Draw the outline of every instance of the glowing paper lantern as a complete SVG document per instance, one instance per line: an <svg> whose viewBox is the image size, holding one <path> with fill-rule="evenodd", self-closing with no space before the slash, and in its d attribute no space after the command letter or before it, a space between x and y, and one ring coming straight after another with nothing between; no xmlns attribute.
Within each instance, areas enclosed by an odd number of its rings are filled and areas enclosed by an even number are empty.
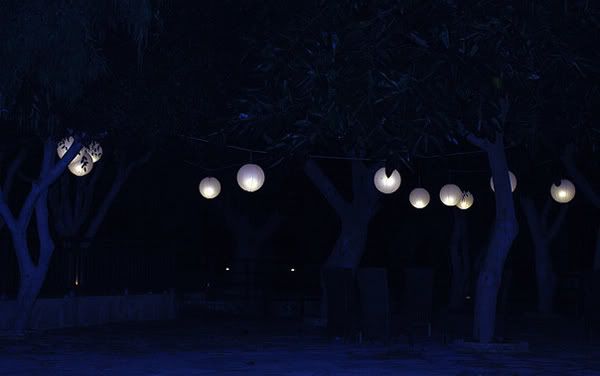
<svg viewBox="0 0 600 376"><path fill-rule="evenodd" d="M394 169L390 177L386 176L385 168L381 168L374 174L374 183L377 189L381 192L385 194L390 194L396 191L400 187L401 181L401 177L398 171Z"/></svg>
<svg viewBox="0 0 600 376"><path fill-rule="evenodd" d="M449 206L456 206L462 197L462 192L460 188L456 185L452 184L447 184L442 187L439 195L441 200L444 205Z"/></svg>
<svg viewBox="0 0 600 376"><path fill-rule="evenodd" d="M103 150L101 146L98 142L94 141L93 140L87 148L87 150L90 155L91 156L94 163L98 162L101 158L103 154Z"/></svg>
<svg viewBox="0 0 600 376"><path fill-rule="evenodd" d="M221 185L217 178L211 177L206 177L201 180L199 186L199 190L202 196L207 199L212 199L218 196L221 190Z"/></svg>
<svg viewBox="0 0 600 376"><path fill-rule="evenodd" d="M58 157L62 159L74 142L74 138L71 136L64 138L58 142L57 147L57 151Z"/></svg>
<svg viewBox="0 0 600 376"><path fill-rule="evenodd" d="M427 190L423 188L414 188L409 195L409 200L412 206L418 209L421 209L426 207L430 201L430 196Z"/></svg>
<svg viewBox="0 0 600 376"><path fill-rule="evenodd" d="M566 179L562 179L559 185L552 184L550 192L552 197L556 202L561 203L568 203L574 198L576 191L574 184L570 181Z"/></svg>
<svg viewBox="0 0 600 376"><path fill-rule="evenodd" d="M474 197L473 196L470 192L466 191L464 191L461 198L459 201L456 206L461 210L465 210L469 208L473 205L474 201Z"/></svg>
<svg viewBox="0 0 600 376"><path fill-rule="evenodd" d="M80 151L81 157L75 158L68 166L69 171L77 176L84 176L88 174L92 171L93 167L93 162L92 158L85 148Z"/></svg>
<svg viewBox="0 0 600 376"><path fill-rule="evenodd" d="M261 188L264 183L265 179L265 175L261 167L255 164L246 164L240 168L237 174L237 181L240 187L245 191L250 192L254 192Z"/></svg>
<svg viewBox="0 0 600 376"><path fill-rule="evenodd" d="M511 192L514 192L517 186L517 181L516 177L513 172L509 171L509 176L511 188ZM491 190L495 192L493 177L491 177L490 180L490 184Z"/></svg>

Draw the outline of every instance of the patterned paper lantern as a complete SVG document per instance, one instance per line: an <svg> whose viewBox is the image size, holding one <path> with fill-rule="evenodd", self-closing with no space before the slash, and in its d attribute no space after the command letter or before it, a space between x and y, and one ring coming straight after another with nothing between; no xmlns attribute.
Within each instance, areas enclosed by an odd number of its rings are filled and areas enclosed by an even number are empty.
<svg viewBox="0 0 600 376"><path fill-rule="evenodd" d="M514 192L517 186L517 181L516 177L513 172L509 171L509 176L511 188L511 192ZM495 192L493 177L491 177L490 180L490 186L492 191Z"/></svg>
<svg viewBox="0 0 600 376"><path fill-rule="evenodd" d="M385 194L390 194L396 191L400 187L401 183L401 177L398 171L394 169L390 177L386 176L385 168L381 168L374 174L374 183L377 189L381 192Z"/></svg>
<svg viewBox="0 0 600 376"><path fill-rule="evenodd" d="M265 175L261 167L255 164L246 164L240 168L237 174L237 181L240 187L245 191L250 192L254 192L260 189L264 183L265 179Z"/></svg>
<svg viewBox="0 0 600 376"><path fill-rule="evenodd" d="M220 194L221 189L221 185L218 179L211 177L206 177L201 180L199 186L199 190L202 196L207 199L212 199L216 197Z"/></svg>
<svg viewBox="0 0 600 376"><path fill-rule="evenodd" d="M567 203L571 201L574 197L576 192L576 188L572 182L566 179L562 179L559 185L552 184L550 192L552 197L556 202L561 203Z"/></svg>
<svg viewBox="0 0 600 376"><path fill-rule="evenodd" d="M409 200L412 206L418 209L421 209L426 207L430 201L430 196L427 190L423 188L414 188L409 195Z"/></svg>
<svg viewBox="0 0 600 376"><path fill-rule="evenodd" d="M57 147L57 151L58 157L62 159L74 142L74 138L71 136L62 139L58 142Z"/></svg>
<svg viewBox="0 0 600 376"><path fill-rule="evenodd" d="M464 191L461 198L459 201L456 206L457 207L462 210L465 210L469 208L473 205L474 201L474 197L473 196L470 192L466 191Z"/></svg>
<svg viewBox="0 0 600 376"><path fill-rule="evenodd" d="M94 163L98 162L102 157L103 153L103 150L101 146L98 142L94 141L92 141L87 148L87 150L90 155L91 156Z"/></svg>
<svg viewBox="0 0 600 376"><path fill-rule="evenodd" d="M439 196L443 204L447 206L456 206L462 197L462 191L457 185L453 184L446 184L441 188Z"/></svg>
<svg viewBox="0 0 600 376"><path fill-rule="evenodd" d="M78 155L81 154L79 158L74 159L68 166L69 171L77 176L84 176L88 174L92 171L93 167L93 162L92 158L85 148L83 148Z"/></svg>

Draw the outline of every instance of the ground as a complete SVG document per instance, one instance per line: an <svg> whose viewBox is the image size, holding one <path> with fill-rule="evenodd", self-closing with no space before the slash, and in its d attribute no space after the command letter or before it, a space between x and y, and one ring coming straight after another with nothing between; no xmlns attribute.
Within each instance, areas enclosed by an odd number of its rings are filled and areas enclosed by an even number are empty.
<svg viewBox="0 0 600 376"><path fill-rule="evenodd" d="M505 354L463 352L443 343L441 336L417 337L412 345L400 336L389 344L377 343L346 343L337 339L328 339L317 331L295 322L270 322L233 319L198 319L175 322L112 325L93 328L63 330L30 334L25 338L0 337L0 375L248 375L312 375L316 376L339 375L600 375L600 344L584 340L569 327L563 326L549 339L539 335L539 329L531 324L523 325L522 338L530 343L529 353Z"/></svg>

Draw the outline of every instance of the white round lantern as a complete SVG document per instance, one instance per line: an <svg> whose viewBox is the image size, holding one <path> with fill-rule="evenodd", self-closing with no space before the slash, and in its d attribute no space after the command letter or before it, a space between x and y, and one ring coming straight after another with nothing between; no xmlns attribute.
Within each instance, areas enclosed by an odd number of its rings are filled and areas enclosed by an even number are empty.
<svg viewBox="0 0 600 376"><path fill-rule="evenodd" d="M87 148L87 150L90 155L91 156L94 163L98 162L101 158L103 154L103 150L101 146L98 142L94 141L92 141Z"/></svg>
<svg viewBox="0 0 600 376"><path fill-rule="evenodd" d="M516 177L513 172L509 171L509 176L511 188L511 192L514 192L517 186L517 181ZM492 191L495 192L493 177L491 177L490 180L490 186Z"/></svg>
<svg viewBox="0 0 600 376"><path fill-rule="evenodd" d="M559 185L552 184L550 192L552 197L556 202L561 203L568 203L574 198L576 191L574 184L570 181L566 179L562 179Z"/></svg>
<svg viewBox="0 0 600 376"><path fill-rule="evenodd" d="M62 159L74 142L74 138L71 136L62 139L58 142L57 147L57 151L58 157Z"/></svg>
<svg viewBox="0 0 600 376"><path fill-rule="evenodd" d="M381 168L374 174L374 182L376 189L385 194L390 194L396 191L400 187L401 183L401 177L398 171L394 169L390 177L386 176L385 168Z"/></svg>
<svg viewBox="0 0 600 376"><path fill-rule="evenodd" d="M462 210L465 210L469 208L473 205L474 201L474 197L473 196L470 192L466 191L464 191L461 198L459 201L456 206L457 207Z"/></svg>
<svg viewBox="0 0 600 376"><path fill-rule="evenodd" d="M240 168L237 174L237 181L240 187L245 191L250 192L254 192L260 189L264 183L265 179L265 175L261 167L255 164L246 164Z"/></svg>
<svg viewBox="0 0 600 376"><path fill-rule="evenodd" d="M441 188L439 196L443 204L447 206L453 206L457 205L460 200L462 196L462 191L457 185L453 184L446 184Z"/></svg>
<svg viewBox="0 0 600 376"><path fill-rule="evenodd" d="M68 166L69 171L77 176L84 176L88 174L92 171L93 167L93 162L92 158L85 148L78 153L78 158L76 157Z"/></svg>
<svg viewBox="0 0 600 376"><path fill-rule="evenodd" d="M414 188L409 195L409 200L412 206L418 209L421 209L426 207L430 201L430 196L427 190L423 188Z"/></svg>
<svg viewBox="0 0 600 376"><path fill-rule="evenodd" d="M220 194L221 189L221 185L218 179L211 177L206 177L201 180L199 185L199 189L200 193L204 198L208 199L212 199L216 197Z"/></svg>

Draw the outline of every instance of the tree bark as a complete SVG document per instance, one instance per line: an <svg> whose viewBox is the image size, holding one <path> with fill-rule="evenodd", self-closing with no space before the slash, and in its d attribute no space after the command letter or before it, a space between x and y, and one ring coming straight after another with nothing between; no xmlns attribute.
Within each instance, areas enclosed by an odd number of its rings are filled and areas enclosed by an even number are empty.
<svg viewBox="0 0 600 376"><path fill-rule="evenodd" d="M518 225L515 213L514 202L510 186L507 163L502 134L497 132L495 142L480 139L471 134L467 135L468 140L486 151L495 186L495 195L496 209L495 220L486 254L478 276L475 295L474 320L473 332L474 338L483 343L490 343L494 337L498 292L507 255L518 232Z"/></svg>
<svg viewBox="0 0 600 376"><path fill-rule="evenodd" d="M597 235L595 251L593 263L593 270L596 271L600 271L600 225L597 232Z"/></svg>
<svg viewBox="0 0 600 376"><path fill-rule="evenodd" d="M457 209L453 209L454 221L453 229L450 241L451 282L450 289L449 307L453 310L458 310L463 307L465 298L468 278L470 270L470 263L468 247L467 229L466 222L465 213Z"/></svg>
<svg viewBox="0 0 600 376"><path fill-rule="evenodd" d="M5 199L4 193L0 189L0 213L10 231L17 258L20 276L20 283L17 298L17 308L13 322L13 328L18 333L22 333L27 327L35 301L43 283L54 247L49 228L48 220L47 196L49 187L64 172L69 162L82 147L77 139L64 157L58 163L53 163L55 152L55 143L51 140L47 140L44 144L43 156L40 176L33 184L31 190L27 195L17 218L13 215ZM39 242L39 256L36 264L34 263L27 240L27 231L34 213L36 217L36 225Z"/></svg>

